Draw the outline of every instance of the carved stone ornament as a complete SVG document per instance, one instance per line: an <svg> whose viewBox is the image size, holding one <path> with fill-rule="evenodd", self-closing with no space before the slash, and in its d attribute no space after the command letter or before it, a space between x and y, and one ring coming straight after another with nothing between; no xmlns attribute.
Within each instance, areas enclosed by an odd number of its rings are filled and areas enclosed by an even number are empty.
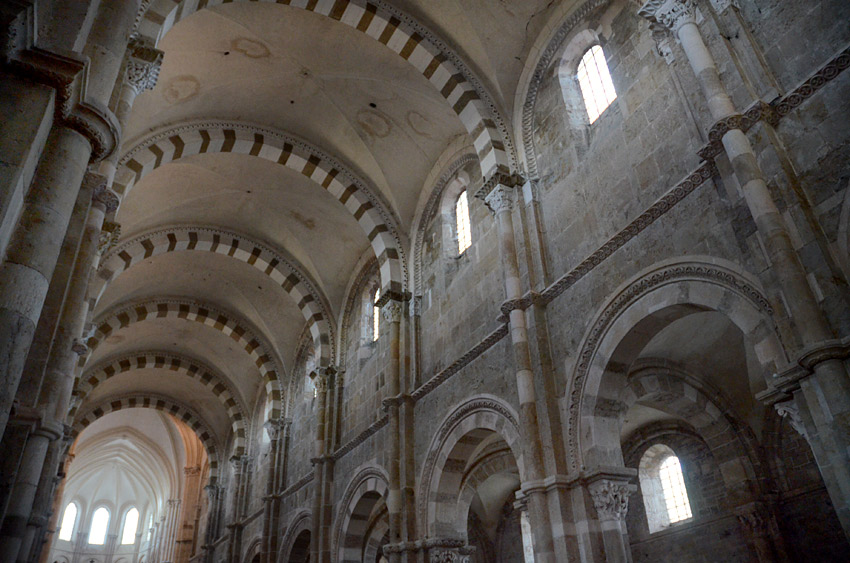
<svg viewBox="0 0 850 563"><path fill-rule="evenodd" d="M84 356L88 351L88 347L85 340L79 338L75 339L72 345L72 351L79 356Z"/></svg>
<svg viewBox="0 0 850 563"><path fill-rule="evenodd" d="M120 224L108 221L104 221L99 237L98 248L98 252L104 254L110 251L117 243L121 234L121 228Z"/></svg>
<svg viewBox="0 0 850 563"><path fill-rule="evenodd" d="M146 90L152 90L156 85L160 71L163 52L148 46L135 42L130 47L126 70L126 78L127 82L134 90L137 95Z"/></svg>
<svg viewBox="0 0 850 563"><path fill-rule="evenodd" d="M808 435L799 411L796 401L792 399L788 401L777 403L775 404L775 408L778 414L783 418L787 418L793 428L808 441Z"/></svg>
<svg viewBox="0 0 850 563"><path fill-rule="evenodd" d="M402 314L402 307L400 302L392 300L384 304L381 310L384 317L389 323L396 323L400 322Z"/></svg>
<svg viewBox="0 0 850 563"><path fill-rule="evenodd" d="M510 211L513 206L513 189L502 184L498 184L493 189L485 198L485 203L493 213L497 215L502 211Z"/></svg>
<svg viewBox="0 0 850 563"><path fill-rule="evenodd" d="M93 205L97 205L102 207L107 214L115 211L118 208L120 201L116 193L104 186L93 191L92 201Z"/></svg>
<svg viewBox="0 0 850 563"><path fill-rule="evenodd" d="M696 5L694 0L649 0L639 9L638 14L643 17L653 22L657 22L669 29L676 35L679 29L684 25L688 23L696 23Z"/></svg>
<svg viewBox="0 0 850 563"><path fill-rule="evenodd" d="M614 481L607 479L602 479L588 485L588 488L599 518L601 520L623 520L627 514L629 496L636 490L636 486L624 482Z"/></svg>
<svg viewBox="0 0 850 563"><path fill-rule="evenodd" d="M437 549L432 551L431 549L429 557L430 563L468 563L470 560L469 556L460 554L457 550L451 549Z"/></svg>

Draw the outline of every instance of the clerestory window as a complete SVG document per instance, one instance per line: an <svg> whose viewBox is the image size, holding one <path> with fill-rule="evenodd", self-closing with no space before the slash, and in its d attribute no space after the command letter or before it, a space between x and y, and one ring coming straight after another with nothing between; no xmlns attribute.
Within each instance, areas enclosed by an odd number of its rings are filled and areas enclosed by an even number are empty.
<svg viewBox="0 0 850 563"><path fill-rule="evenodd" d="M77 507L75 503L69 503L66 508L62 520L59 535L59 539L65 541L71 541L72 539L78 511Z"/></svg>
<svg viewBox="0 0 850 563"><path fill-rule="evenodd" d="M134 544L136 540L136 534L138 526L139 516L139 512L134 506L125 514L121 545Z"/></svg>
<svg viewBox="0 0 850 563"><path fill-rule="evenodd" d="M471 231L467 193L466 189L460 193L456 203L455 209L456 221L456 226L458 246L458 255L464 254L462 253L471 246Z"/></svg>
<svg viewBox="0 0 850 563"><path fill-rule="evenodd" d="M104 545L106 537L109 521L109 511L104 507L100 507L94 512L89 533L88 543L92 545Z"/></svg>
<svg viewBox="0 0 850 563"><path fill-rule="evenodd" d="M577 68L577 79L579 83L590 123L594 122L611 104L617 97L601 45L595 45L585 52Z"/></svg>
<svg viewBox="0 0 850 563"><path fill-rule="evenodd" d="M664 444L655 444L644 453L639 466L639 478L650 532L656 532L666 528L673 524L692 518L692 512L680 462L673 450Z"/></svg>

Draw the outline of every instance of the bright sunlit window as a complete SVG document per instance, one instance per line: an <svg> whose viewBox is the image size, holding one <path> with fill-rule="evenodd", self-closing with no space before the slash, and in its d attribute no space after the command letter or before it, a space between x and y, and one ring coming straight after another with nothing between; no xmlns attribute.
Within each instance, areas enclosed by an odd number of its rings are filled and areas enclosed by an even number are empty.
<svg viewBox="0 0 850 563"><path fill-rule="evenodd" d="M65 541L71 541L78 511L76 504L72 503L69 503L66 508L62 520L59 535L59 539Z"/></svg>
<svg viewBox="0 0 850 563"><path fill-rule="evenodd" d="M669 456L661 465L659 469L659 477L661 481L664 498L668 515L669 522L673 523L681 521L692 517L691 509L686 490L679 460L676 456Z"/></svg>
<svg viewBox="0 0 850 563"><path fill-rule="evenodd" d="M595 45L586 52L579 63L577 71L577 78L581 89L590 124L594 122L617 97L601 45Z"/></svg>
<svg viewBox="0 0 850 563"><path fill-rule="evenodd" d="M134 507L129 510L125 516L121 544L123 545L135 543L139 517L139 511Z"/></svg>
<svg viewBox="0 0 850 563"><path fill-rule="evenodd" d="M372 301L373 305L372 318L372 338L373 342L378 340L379 335L380 321L380 309L377 305L380 296L379 289L376 289L373 295L373 299Z"/></svg>
<svg viewBox="0 0 850 563"><path fill-rule="evenodd" d="M93 515L89 534L88 543L94 545L104 545L106 537L109 520L109 511L104 507L100 507L95 511Z"/></svg>
<svg viewBox="0 0 850 563"><path fill-rule="evenodd" d="M664 444L658 443L648 448L641 459L638 471L641 491L646 511L648 528L651 533L663 530L674 524L692 518L692 512L679 459L671 448Z"/></svg>
<svg viewBox="0 0 850 563"><path fill-rule="evenodd" d="M465 250L471 246L471 233L467 193L465 189L457 199L456 208L456 222L458 245L458 255L462 254Z"/></svg>

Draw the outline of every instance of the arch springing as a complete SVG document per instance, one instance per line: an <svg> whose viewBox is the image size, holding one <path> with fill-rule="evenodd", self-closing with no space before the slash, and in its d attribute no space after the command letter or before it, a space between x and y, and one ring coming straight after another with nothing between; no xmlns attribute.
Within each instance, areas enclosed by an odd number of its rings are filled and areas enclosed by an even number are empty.
<svg viewBox="0 0 850 563"><path fill-rule="evenodd" d="M78 509L75 503L72 502L67 505L63 515L59 535L59 540L67 541L71 541L72 539L77 517Z"/></svg>
<svg viewBox="0 0 850 563"><path fill-rule="evenodd" d="M587 50L579 62L577 70L577 79L579 83L590 123L594 122L611 104L617 97L607 64L604 53L600 45L596 45Z"/></svg>
<svg viewBox="0 0 850 563"><path fill-rule="evenodd" d="M125 515L121 543L123 545L134 544L136 541L136 535L138 527L139 515L139 510L132 506Z"/></svg>
<svg viewBox="0 0 850 563"><path fill-rule="evenodd" d="M471 229L467 193L465 189L458 197L455 208L457 237L458 245L458 255L463 254L471 245Z"/></svg>
<svg viewBox="0 0 850 563"><path fill-rule="evenodd" d="M110 516L108 509L102 506L95 511L92 518L88 540L88 544L93 545L104 545L105 543Z"/></svg>

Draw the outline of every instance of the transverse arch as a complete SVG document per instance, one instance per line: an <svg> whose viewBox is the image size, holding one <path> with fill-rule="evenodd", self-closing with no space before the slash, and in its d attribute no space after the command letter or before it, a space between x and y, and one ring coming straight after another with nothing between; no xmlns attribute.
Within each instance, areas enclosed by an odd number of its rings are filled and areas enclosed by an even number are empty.
<svg viewBox="0 0 850 563"><path fill-rule="evenodd" d="M498 173L511 173L511 161L506 144L511 140L500 133L494 119L502 120L488 94L480 86L476 88L465 75L463 64L442 42L409 17L381 3L361 0L340 0L321 2L292 2L288 0L276 0L276 2L325 16L349 26L379 41L412 65L437 89L460 119L472 140L480 160L485 179L490 180ZM200 9L224 3L227 0L153 0L139 23L138 33L155 45L176 23Z"/></svg>

